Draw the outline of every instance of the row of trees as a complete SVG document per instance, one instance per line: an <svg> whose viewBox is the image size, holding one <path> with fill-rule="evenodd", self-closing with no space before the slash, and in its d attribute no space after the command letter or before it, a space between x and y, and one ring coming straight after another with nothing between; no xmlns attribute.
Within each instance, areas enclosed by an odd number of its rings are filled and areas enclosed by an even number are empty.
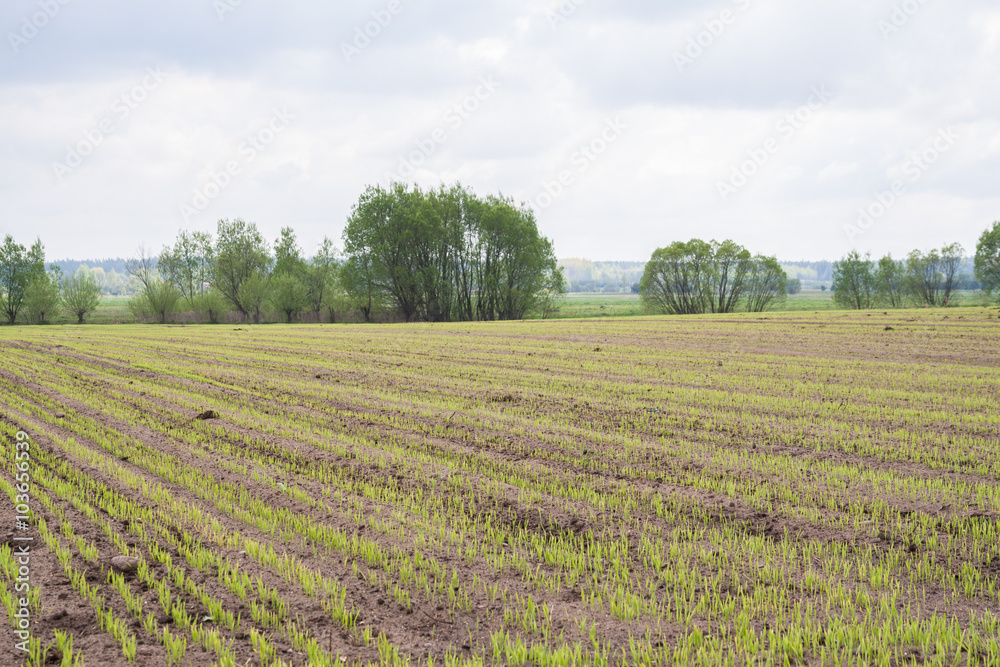
<svg viewBox="0 0 1000 667"><path fill-rule="evenodd" d="M344 232L345 256L341 258L327 237L311 260L304 257L292 229L285 227L271 249L255 225L241 220L219 221L216 235L184 231L155 258L140 249L140 258L128 261L125 268L142 288L130 306L137 317L165 322L171 313L182 307L204 313L211 322L231 308L248 320L259 321L265 309L280 313L289 323L305 310L335 322L337 311L356 310L368 322L382 311L392 311L405 321L455 321L521 319L531 312L550 313L552 298L562 292L562 274L557 268L551 242L539 235L532 212L499 195L482 198L460 186L429 191L397 185L391 188L369 187L355 205Z"/></svg>
<svg viewBox="0 0 1000 667"><path fill-rule="evenodd" d="M776 258L752 254L745 248L730 240L720 242L694 239L688 242L677 242L653 252L639 285L641 299L650 311L668 314L732 313L738 310L761 312L773 307L785 299L788 278Z"/></svg>
<svg viewBox="0 0 1000 667"><path fill-rule="evenodd" d="M909 306L944 307L949 305L960 286L960 271L965 261L965 250L960 244L955 243L925 253L915 249L903 260L894 260L890 254L874 262L869 254L861 255L856 249L834 265L833 278L834 301L841 307L850 309L889 308L901 308ZM987 294L1000 288L1000 223L995 223L993 228L984 232L977 246L975 261L976 276Z"/></svg>
<svg viewBox="0 0 1000 667"><path fill-rule="evenodd" d="M271 248L255 224L239 219L218 221L216 234L181 231L173 245L165 246L157 258L140 248L139 257L126 261L126 270L139 286L138 294L130 302L130 309L138 319L150 319L163 323L177 310L201 311L210 322L218 322L224 313L235 311L246 321L260 321L265 311L279 312L289 323L304 311L314 312L318 318L335 321L337 311L344 306L343 299L335 299L339 260L331 240L326 237L311 260L304 257L293 230L288 227L283 228Z"/></svg>
<svg viewBox="0 0 1000 667"><path fill-rule="evenodd" d="M3 316L9 325L19 321L34 323L45 322L60 310L77 317L79 322L98 305L101 299L101 288L89 270L79 271L71 277L64 277L57 266L46 271L44 247L38 238L29 248L17 242L8 234L0 248L0 288Z"/></svg>

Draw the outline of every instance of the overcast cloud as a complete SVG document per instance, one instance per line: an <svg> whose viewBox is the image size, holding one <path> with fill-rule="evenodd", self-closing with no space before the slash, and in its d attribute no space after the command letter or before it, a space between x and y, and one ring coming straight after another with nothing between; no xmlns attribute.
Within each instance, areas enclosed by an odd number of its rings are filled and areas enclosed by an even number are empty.
<svg viewBox="0 0 1000 667"><path fill-rule="evenodd" d="M645 260L654 248L691 237L732 238L756 251L791 259L836 259L852 248L896 255L960 240L971 253L979 234L1000 215L1000 9L994 0L728 0L713 2L508 0L490 3L402 0L344 3L295 0L176 0L170 3L66 0L4 0L0 13L0 229L26 243L40 235L50 259L130 256L141 242L157 250L182 228L212 230L220 217L254 220L270 240L289 224L310 253L325 234L339 241L346 216L364 188L396 176L428 186L459 181L483 194L498 191L534 206L542 232L554 240L559 257Z"/></svg>

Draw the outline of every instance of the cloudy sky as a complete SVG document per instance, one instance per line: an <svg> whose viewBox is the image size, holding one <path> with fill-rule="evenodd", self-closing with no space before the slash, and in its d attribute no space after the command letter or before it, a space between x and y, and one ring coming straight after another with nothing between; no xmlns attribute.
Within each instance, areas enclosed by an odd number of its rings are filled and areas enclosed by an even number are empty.
<svg viewBox="0 0 1000 667"><path fill-rule="evenodd" d="M169 3L66 0L4 0L0 13L0 230L25 243L40 235L50 259L130 256L141 242L156 251L183 229L212 230L220 217L254 220L269 239L290 224L309 253L326 234L338 241L346 218L364 187L396 178L429 186L458 181L482 193L501 192L534 207L542 232L554 240L559 257L645 260L654 248L689 238L732 238L753 250L789 259L836 259L852 248L896 255L960 240L968 250L1000 212L1000 13L995 0L722 0L711 2L647 0L355 1L175 0Z"/></svg>

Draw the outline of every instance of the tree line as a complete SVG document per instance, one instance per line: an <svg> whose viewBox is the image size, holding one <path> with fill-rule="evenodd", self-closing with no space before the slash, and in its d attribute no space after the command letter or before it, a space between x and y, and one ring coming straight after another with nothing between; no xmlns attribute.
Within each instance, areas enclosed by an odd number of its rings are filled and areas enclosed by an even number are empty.
<svg viewBox="0 0 1000 667"><path fill-rule="evenodd" d="M952 243L941 248L924 252L917 250L910 252L905 259L895 260L889 254L874 262L869 254L862 255L857 251L852 251L833 266L833 297L838 306L848 309L899 308L918 306L945 307L951 303L962 282L960 271L966 260L966 251L959 243ZM978 242L974 262L975 276L985 293L991 296L1000 290L1000 222L995 222L993 227L984 231Z"/></svg>
<svg viewBox="0 0 1000 667"><path fill-rule="evenodd" d="M305 256L291 227L284 227L272 245L267 242L255 224L241 219L219 221L215 233L180 230L175 242L154 255L143 248L123 266L136 290L128 305L136 319L163 323L180 310L200 312L208 322L217 322L230 311L247 321L261 322L266 313L277 313L289 323L308 311L318 320L336 321L339 313L355 311L367 322L382 318L433 322L522 319L530 314L551 315L554 299L565 290L550 241L539 234L533 212L500 195L481 197L459 185L430 190L396 184L389 188L369 187L354 206L343 234L344 254L326 237L310 259ZM0 284L8 322L45 323L59 310L74 314L80 322L100 304L101 289L91 272L81 268L68 278L56 267L45 270L44 248L39 240L27 250L8 235L0 260Z"/></svg>

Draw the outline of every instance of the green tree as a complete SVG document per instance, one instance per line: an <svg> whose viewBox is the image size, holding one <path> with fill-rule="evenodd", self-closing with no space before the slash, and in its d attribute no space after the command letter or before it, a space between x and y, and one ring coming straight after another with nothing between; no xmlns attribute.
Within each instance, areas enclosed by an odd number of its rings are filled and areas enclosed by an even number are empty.
<svg viewBox="0 0 1000 667"><path fill-rule="evenodd" d="M212 279L212 271L214 259L213 239L211 234L199 231L191 232L180 230L173 246L165 246L159 256L156 266L162 278L176 287L189 306L194 310L199 297L205 294Z"/></svg>
<svg viewBox="0 0 1000 667"><path fill-rule="evenodd" d="M890 308L901 308L905 306L908 293L906 266L905 262L892 259L890 254L880 259L875 270L876 293L879 305Z"/></svg>
<svg viewBox="0 0 1000 667"><path fill-rule="evenodd" d="M28 286L33 277L40 277L45 275L44 258L44 249L39 239L28 250L23 245L16 243L12 236L7 235L3 244L0 248L0 295L2 295L2 310L9 324L14 324L25 302Z"/></svg>
<svg viewBox="0 0 1000 667"><path fill-rule="evenodd" d="M870 258L870 253L862 257L857 250L852 250L845 258L833 265L833 284L834 300L841 308L856 309L869 309L873 306L873 302L876 292L876 284L875 275Z"/></svg>
<svg viewBox="0 0 1000 667"><path fill-rule="evenodd" d="M305 273L306 297L309 309L316 314L318 321L323 310L327 309L331 322L335 321L335 315L337 308L341 306L338 285L338 260L337 251L332 241L325 236L317 253L309 263Z"/></svg>
<svg viewBox="0 0 1000 667"><path fill-rule="evenodd" d="M754 260L748 250L730 240L726 240L721 243L712 240L712 261L709 265L711 270L707 277L707 284L703 286L707 298L709 311L713 313L731 313L735 311L743 299L748 285L747 280L754 268ZM785 276L782 269L781 275Z"/></svg>
<svg viewBox="0 0 1000 667"><path fill-rule="evenodd" d="M169 315L177 311L182 297L182 292L174 282L162 279L156 267L157 259L148 254L143 246L139 246L139 258L128 259L125 263L126 270L132 278L140 287L138 292L129 302L129 309L137 319L153 318L161 324L165 324Z"/></svg>
<svg viewBox="0 0 1000 667"><path fill-rule="evenodd" d="M255 271L241 282L237 296L245 311L244 316L253 322L258 323L262 320L262 309L268 297L270 282L270 276L261 271Z"/></svg>
<svg viewBox="0 0 1000 667"><path fill-rule="evenodd" d="M519 319L542 306L544 294L552 286L552 274L558 270L551 242L539 234L533 212L500 195L481 198L458 185L427 192L396 183L389 189L370 187L359 197L344 232L345 250L349 265L342 274L348 282L345 287L353 302L363 304L380 294L385 294L404 319L432 321Z"/></svg>
<svg viewBox="0 0 1000 667"><path fill-rule="evenodd" d="M32 275L25 293L24 310L24 317L28 323L46 323L48 318L58 310L61 302L60 287L62 276L58 267L53 267L50 271L46 273Z"/></svg>
<svg viewBox="0 0 1000 667"><path fill-rule="evenodd" d="M756 256L748 273L746 289L746 307L748 312L764 312L779 304L784 303L787 297L787 275L775 257Z"/></svg>
<svg viewBox="0 0 1000 667"><path fill-rule="evenodd" d="M705 292L713 258L712 248L709 244L697 239L686 242L675 242L669 246L655 250L646 266L640 285L640 296L647 309L653 312L681 315L705 313L707 307Z"/></svg>
<svg viewBox="0 0 1000 667"><path fill-rule="evenodd" d="M786 290L788 295L795 295L801 293L802 287L801 280L797 278L792 279L788 279L787 284Z"/></svg>
<svg viewBox="0 0 1000 667"><path fill-rule="evenodd" d="M640 297L650 311L671 314L732 313L742 307L755 311L770 308L775 302L783 300L787 277L781 266L765 257L755 257L745 248L730 240L705 242L696 238L686 243L677 242L655 251L647 264L639 286ZM773 292L777 285L780 294Z"/></svg>
<svg viewBox="0 0 1000 667"><path fill-rule="evenodd" d="M73 276L65 279L62 284L62 303L67 313L77 317L78 324L83 324L85 316L95 310L99 305L102 299L101 289L91 272L82 265Z"/></svg>
<svg viewBox="0 0 1000 667"><path fill-rule="evenodd" d="M268 302L272 309L285 315L287 323L291 323L308 305L306 288L302 281L296 276L288 273L279 273L271 277L268 293Z"/></svg>
<svg viewBox="0 0 1000 667"><path fill-rule="evenodd" d="M201 312L210 323L215 324L219 322L221 317L227 310L228 304L226 298L217 290L213 288L209 288L196 298L192 306L194 310Z"/></svg>
<svg viewBox="0 0 1000 667"><path fill-rule="evenodd" d="M365 322L371 322L375 314L384 308L386 296L374 272L373 262L369 256L362 254L346 260L341 266L339 273L339 280L345 295L345 299L349 307L356 309L360 312Z"/></svg>
<svg viewBox="0 0 1000 667"><path fill-rule="evenodd" d="M994 223L992 228L985 230L978 241L974 263L976 276L982 285L985 292L990 295L1000 291L1000 221Z"/></svg>
<svg viewBox="0 0 1000 667"><path fill-rule="evenodd" d="M907 260L907 283L909 289L921 303L929 307L948 306L957 283L958 273L964 259L964 250L960 244L954 243L939 250L932 250L926 253L915 250L910 253Z"/></svg>
<svg viewBox="0 0 1000 667"><path fill-rule="evenodd" d="M272 261L267 245L255 224L236 219L232 221L222 220L218 222L212 274L212 284L243 317L259 321Z"/></svg>
<svg viewBox="0 0 1000 667"><path fill-rule="evenodd" d="M560 311L559 303L566 292L566 282L562 267L550 274L549 282L549 286L542 294L540 298L540 305L539 310L542 318L546 319L554 315Z"/></svg>

